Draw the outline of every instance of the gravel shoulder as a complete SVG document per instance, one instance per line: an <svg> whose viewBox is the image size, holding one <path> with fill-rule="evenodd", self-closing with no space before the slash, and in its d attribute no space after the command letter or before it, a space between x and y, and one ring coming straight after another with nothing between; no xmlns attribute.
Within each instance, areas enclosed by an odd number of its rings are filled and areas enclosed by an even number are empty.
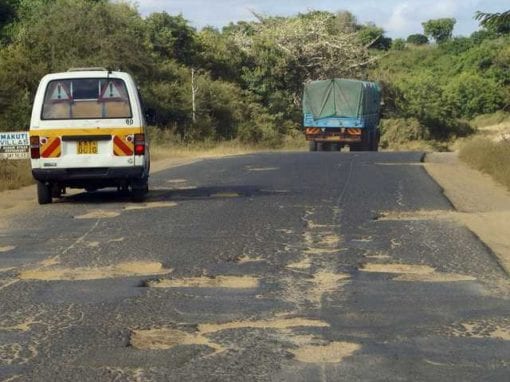
<svg viewBox="0 0 510 382"><path fill-rule="evenodd" d="M510 275L510 216L510 193L501 185L497 183L489 176L472 169L460 161L455 153L429 153L425 159L425 167L427 171L443 189L445 195L459 213L458 218L492 250L496 256L501 267Z"/></svg>

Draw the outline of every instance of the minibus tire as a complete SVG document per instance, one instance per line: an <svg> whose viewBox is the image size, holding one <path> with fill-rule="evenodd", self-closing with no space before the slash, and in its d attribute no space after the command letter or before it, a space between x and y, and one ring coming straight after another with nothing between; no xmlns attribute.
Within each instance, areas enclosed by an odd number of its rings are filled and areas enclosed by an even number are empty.
<svg viewBox="0 0 510 382"><path fill-rule="evenodd" d="M51 185L47 185L43 182L37 181L37 192L38 202L40 205L49 204L53 201L52 200Z"/></svg>
<svg viewBox="0 0 510 382"><path fill-rule="evenodd" d="M143 181L138 181L133 183L131 187L131 198L133 202L139 203L144 201L145 200L145 196L148 191L148 184L147 180Z"/></svg>

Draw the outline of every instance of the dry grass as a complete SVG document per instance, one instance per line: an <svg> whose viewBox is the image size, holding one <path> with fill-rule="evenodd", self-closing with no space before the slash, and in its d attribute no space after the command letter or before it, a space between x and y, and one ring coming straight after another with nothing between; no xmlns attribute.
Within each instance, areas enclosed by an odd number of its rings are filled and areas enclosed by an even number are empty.
<svg viewBox="0 0 510 382"><path fill-rule="evenodd" d="M497 142L485 137L478 136L466 141L465 141L460 150L459 157L472 167L490 175L497 181L506 186L510 191L510 140L502 140Z"/></svg>
<svg viewBox="0 0 510 382"><path fill-rule="evenodd" d="M223 156L247 154L256 152L267 151L301 151L309 149L307 143L303 135L301 134L294 136L286 136L279 147L272 147L264 145L248 144L244 144L236 140L219 142L213 141L206 141L186 144L178 143L171 139L165 141L160 139L151 142L151 160L155 161L163 159L174 158L219 157Z"/></svg>
<svg viewBox="0 0 510 382"><path fill-rule="evenodd" d="M0 160L0 192L6 190L15 189L32 184L34 181L32 177L30 164L30 160Z"/></svg>

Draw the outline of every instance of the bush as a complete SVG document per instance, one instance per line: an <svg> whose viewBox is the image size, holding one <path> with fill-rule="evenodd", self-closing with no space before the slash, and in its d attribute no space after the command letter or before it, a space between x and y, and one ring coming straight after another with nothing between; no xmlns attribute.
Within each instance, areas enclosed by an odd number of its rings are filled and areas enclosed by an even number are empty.
<svg viewBox="0 0 510 382"><path fill-rule="evenodd" d="M429 43L428 37L422 34L411 34L413 35L409 35L407 39L407 43L413 44L416 45L424 45Z"/></svg>
<svg viewBox="0 0 510 382"><path fill-rule="evenodd" d="M430 139L430 135L427 129L415 118L392 118L390 119L383 119L380 124L381 136L380 144L382 148L388 148L396 144L399 145L413 141L426 140Z"/></svg>
<svg viewBox="0 0 510 382"><path fill-rule="evenodd" d="M506 140L495 142L489 139L480 137L477 137L467 141L461 148L459 155L460 159L477 169L492 176L497 181L504 185L510 190L510 166L507 164L510 163L510 141Z"/></svg>
<svg viewBox="0 0 510 382"><path fill-rule="evenodd" d="M0 160L0 191L11 189L15 189L32 184L34 181L31 173L30 160Z"/></svg>
<svg viewBox="0 0 510 382"><path fill-rule="evenodd" d="M467 73L462 73L455 78L445 87L444 94L444 98L447 106L451 111L451 116L455 118L464 117L472 118L477 115L491 113L499 109L503 106L503 96L501 88L495 80L490 78L482 78L479 74Z"/></svg>

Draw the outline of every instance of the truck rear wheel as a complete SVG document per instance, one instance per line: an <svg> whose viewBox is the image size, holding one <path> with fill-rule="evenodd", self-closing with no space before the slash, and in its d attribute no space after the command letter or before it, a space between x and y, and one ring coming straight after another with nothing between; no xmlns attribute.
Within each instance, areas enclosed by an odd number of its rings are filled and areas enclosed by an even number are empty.
<svg viewBox="0 0 510 382"><path fill-rule="evenodd" d="M52 202L52 188L51 186L39 181L37 181L37 192L38 202L40 205L49 204Z"/></svg>
<svg viewBox="0 0 510 382"><path fill-rule="evenodd" d="M310 152L314 152L317 151L317 142L313 141L309 141L309 150Z"/></svg>

